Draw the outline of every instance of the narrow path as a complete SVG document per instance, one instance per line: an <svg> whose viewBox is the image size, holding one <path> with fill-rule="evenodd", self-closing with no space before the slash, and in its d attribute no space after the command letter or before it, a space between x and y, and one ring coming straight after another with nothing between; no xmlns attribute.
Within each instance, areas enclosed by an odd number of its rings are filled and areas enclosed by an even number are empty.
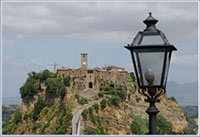
<svg viewBox="0 0 200 137"><path fill-rule="evenodd" d="M74 114L72 121L72 135L80 135L80 129L81 122L80 118L81 120L81 115L84 109L89 108L91 106L96 103L100 103L102 99L101 97L101 99L92 101L88 104L84 105L84 106L79 108Z"/></svg>

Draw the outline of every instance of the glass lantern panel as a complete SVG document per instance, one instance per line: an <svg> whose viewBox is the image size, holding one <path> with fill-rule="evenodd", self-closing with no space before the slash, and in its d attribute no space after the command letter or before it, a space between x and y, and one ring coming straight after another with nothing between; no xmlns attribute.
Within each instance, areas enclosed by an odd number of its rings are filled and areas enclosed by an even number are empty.
<svg viewBox="0 0 200 137"><path fill-rule="evenodd" d="M171 51L169 52L167 52L166 63L166 68L164 74L163 86L166 87L167 79L169 69L170 61Z"/></svg>
<svg viewBox="0 0 200 137"><path fill-rule="evenodd" d="M138 61L137 61L137 57L135 52L133 52L133 55L134 55L134 61L136 66L136 68L134 68L135 69L135 73L137 76L139 80L138 83L139 85L142 85L142 83L141 83L141 77L140 77L141 75L138 67ZM137 73L137 74L136 73Z"/></svg>
<svg viewBox="0 0 200 137"><path fill-rule="evenodd" d="M139 45L139 44L141 40L141 36L142 36L139 32L133 41L131 45Z"/></svg>
<svg viewBox="0 0 200 137"><path fill-rule="evenodd" d="M163 66L164 55L164 51L162 52L138 52L138 54L140 65L141 67L140 72L142 75L142 77L144 85L145 86L151 85L152 86L159 86L161 85L161 81Z"/></svg>
<svg viewBox="0 0 200 137"><path fill-rule="evenodd" d="M165 43L162 37L160 36L162 35L144 35L142 38L140 43L138 44L141 45L161 45L165 44Z"/></svg>

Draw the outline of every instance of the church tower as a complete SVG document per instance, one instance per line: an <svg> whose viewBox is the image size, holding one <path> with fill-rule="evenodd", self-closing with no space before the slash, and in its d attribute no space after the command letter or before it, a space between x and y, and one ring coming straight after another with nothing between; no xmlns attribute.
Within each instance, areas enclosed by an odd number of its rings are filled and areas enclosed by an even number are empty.
<svg viewBox="0 0 200 137"><path fill-rule="evenodd" d="M88 62L87 59L87 55L89 54L85 53L81 53L81 68L83 69L87 69Z"/></svg>

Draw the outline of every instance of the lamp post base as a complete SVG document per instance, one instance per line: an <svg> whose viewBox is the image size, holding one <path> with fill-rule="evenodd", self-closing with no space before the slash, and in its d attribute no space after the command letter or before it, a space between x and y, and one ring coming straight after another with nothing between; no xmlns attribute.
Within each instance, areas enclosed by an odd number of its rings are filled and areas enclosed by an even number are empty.
<svg viewBox="0 0 200 137"><path fill-rule="evenodd" d="M145 100L145 101L150 103L150 105L148 109L147 108L146 113L148 113L149 117L149 134L156 134L156 116L158 112L159 114L159 111L155 105L156 102L160 102L158 101L160 100L149 99Z"/></svg>

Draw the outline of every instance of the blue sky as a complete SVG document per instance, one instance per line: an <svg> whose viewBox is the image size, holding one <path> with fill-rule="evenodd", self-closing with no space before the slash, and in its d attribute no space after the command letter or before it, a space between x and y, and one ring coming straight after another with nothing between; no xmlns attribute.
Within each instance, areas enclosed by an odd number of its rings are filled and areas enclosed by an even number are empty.
<svg viewBox="0 0 200 137"><path fill-rule="evenodd" d="M140 2L109 2L79 3L75 2L53 3L42 2L28 3L4 3L3 4L3 62L3 96L8 97L19 96L19 89L25 81L27 77L27 73L33 71L39 71L45 69L53 70L53 67L47 66L56 62L61 67L63 66L75 69L80 67L80 52L88 52L88 62L90 68L97 67L103 67L107 65L114 65L124 67L128 72L133 71L132 62L129 51L123 47L131 43L137 32L143 30L146 26L141 22L148 16L148 12L152 12L153 16L158 19L157 28L164 32L170 43L176 46L178 50L173 55L168 80L180 83L187 83L197 81L197 49L198 31L197 27L198 21L198 4L194 2L193 3L175 2L171 3L165 2L160 2L156 3L150 2L138 3Z"/></svg>

